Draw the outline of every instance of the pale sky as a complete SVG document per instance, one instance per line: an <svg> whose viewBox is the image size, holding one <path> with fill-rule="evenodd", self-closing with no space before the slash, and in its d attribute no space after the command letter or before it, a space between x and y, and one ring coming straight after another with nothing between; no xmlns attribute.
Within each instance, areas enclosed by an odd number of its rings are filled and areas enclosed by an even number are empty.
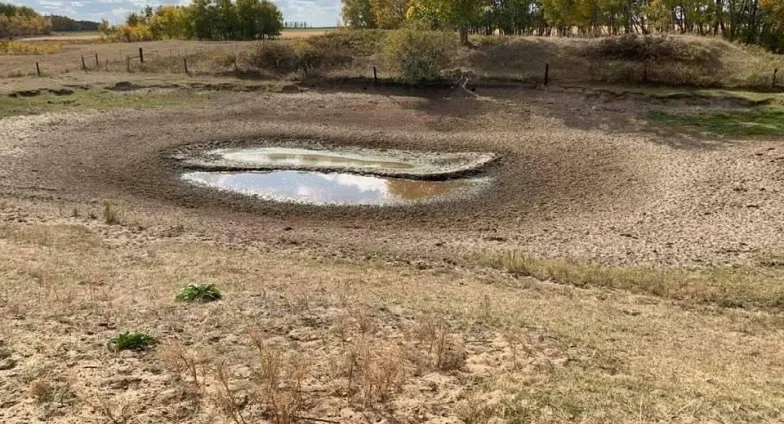
<svg viewBox="0 0 784 424"><path fill-rule="evenodd" d="M161 5L188 4L191 0L160 0L156 1L142 0L84 0L78 1L56 0L3 0L14 4L30 6L41 14L52 14L68 16L77 20L85 20L100 21L103 17L114 23L120 23L129 13L139 10L148 5L155 7ZM340 0L273 0L281 10L285 21L304 21L313 26L335 26L338 20L341 5Z"/></svg>

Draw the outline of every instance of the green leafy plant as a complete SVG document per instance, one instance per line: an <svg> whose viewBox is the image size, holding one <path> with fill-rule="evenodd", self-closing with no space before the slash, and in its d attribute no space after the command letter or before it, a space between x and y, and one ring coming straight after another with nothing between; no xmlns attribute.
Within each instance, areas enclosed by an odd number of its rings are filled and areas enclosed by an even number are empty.
<svg viewBox="0 0 784 424"><path fill-rule="evenodd" d="M180 289L179 293L176 295L175 300L180 301L189 301L208 302L218 300L222 298L221 292L212 284L190 284Z"/></svg>
<svg viewBox="0 0 784 424"><path fill-rule="evenodd" d="M452 34L444 32L423 30L412 27L390 32L384 41L382 52L385 63L391 69L400 73L401 78L408 84L419 84L424 82L442 79L442 72L450 66L457 49L457 44Z"/></svg>
<svg viewBox="0 0 784 424"><path fill-rule="evenodd" d="M115 350L145 350L150 348L156 344L156 340L151 336L145 333L133 331L129 331L120 334L112 338L109 342L109 347Z"/></svg>

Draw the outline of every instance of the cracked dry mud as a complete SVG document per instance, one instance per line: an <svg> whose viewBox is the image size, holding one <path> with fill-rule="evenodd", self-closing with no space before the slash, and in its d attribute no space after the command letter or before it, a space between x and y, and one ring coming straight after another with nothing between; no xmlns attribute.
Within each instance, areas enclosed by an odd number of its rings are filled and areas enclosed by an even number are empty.
<svg viewBox="0 0 784 424"><path fill-rule="evenodd" d="M440 258L459 252L515 248L536 256L581 258L604 263L668 265L734 264L750 262L783 244L784 208L779 200L784 186L780 142L773 140L734 141L708 137L668 136L641 131L640 111L649 106L637 100L597 100L572 91L487 90L476 96L460 95L445 99L435 92L416 97L392 90L375 93L319 91L291 94L234 93L218 96L207 104L180 109L98 112L59 116L17 117L2 120L0 193L20 198L89 203L108 198L141 215L157 217L159 224L196 226L208 236L226 240L277 241L283 227L291 227L285 238L318 248L326 242L349 254L369 244L394 255ZM240 195L228 195L181 183L179 165L168 158L166 152L221 140L279 140L285 143L306 139L327 146L433 152L489 152L502 157L481 172L494 179L493 185L477 196L452 202L379 209L374 207L322 207L262 202Z"/></svg>

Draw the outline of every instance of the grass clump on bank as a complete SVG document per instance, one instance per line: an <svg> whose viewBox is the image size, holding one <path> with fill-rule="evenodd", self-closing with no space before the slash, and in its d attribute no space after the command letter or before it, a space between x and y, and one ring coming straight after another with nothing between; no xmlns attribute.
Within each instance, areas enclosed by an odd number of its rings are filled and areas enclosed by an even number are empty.
<svg viewBox="0 0 784 424"><path fill-rule="evenodd" d="M518 251L510 251L503 254L494 254L481 256L479 262L508 272L514 275L528 277L581 287L602 287L678 300L688 300L727 307L781 309L784 305L784 286L780 284L784 275L774 270L765 271L756 269L738 268L724 268L688 269L674 268L658 269L643 267L623 267L599 265L583 261L560 259L538 259L530 257Z"/></svg>
<svg viewBox="0 0 784 424"><path fill-rule="evenodd" d="M705 132L717 135L738 138L758 136L784 136L784 109L766 107L753 109L748 111L736 112L689 114L682 115L659 111L651 113L649 118L653 122L668 125L675 125L684 129L699 132Z"/></svg>
<svg viewBox="0 0 784 424"><path fill-rule="evenodd" d="M156 344L156 340L151 336L145 333L133 331L129 331L120 334L112 338L109 342L109 347L113 350L117 351L124 350L138 350L136 351L146 350L152 347Z"/></svg>
<svg viewBox="0 0 784 424"><path fill-rule="evenodd" d="M180 289L175 298L176 301L197 302L201 302L203 303L220 300L222 297L222 293L212 284L190 284Z"/></svg>
<svg viewBox="0 0 784 424"><path fill-rule="evenodd" d="M116 93L106 90L91 89L84 91L78 91L65 95L59 95L51 93L32 93L28 96L0 96L0 119L13 116L34 115L52 112L60 113L93 110L107 110L127 108L163 108L195 103L206 100L209 96L205 95L196 96L189 94L177 92L149 93Z"/></svg>

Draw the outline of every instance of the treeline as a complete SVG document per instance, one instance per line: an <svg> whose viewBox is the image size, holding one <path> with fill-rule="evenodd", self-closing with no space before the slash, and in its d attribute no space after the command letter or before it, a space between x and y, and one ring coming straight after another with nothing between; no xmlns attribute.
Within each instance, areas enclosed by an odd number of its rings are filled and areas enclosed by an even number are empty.
<svg viewBox="0 0 784 424"><path fill-rule="evenodd" d="M156 9L148 6L139 13L133 13L128 16L124 25L111 26L104 20L99 26L99 30L111 39L123 41L145 41L172 38L185 39L224 40L254 40L278 36L283 26L283 16L275 4L268 0L204 0L194 0L189 6L161 6Z"/></svg>
<svg viewBox="0 0 784 424"><path fill-rule="evenodd" d="M514 35L528 34L533 35L598 35L676 33L686 33L704 35L720 35L734 41L763 45L775 52L784 52L784 0L343 0L342 14L344 22L351 27L393 29L413 20L423 22L435 29L462 29L462 41L467 42L467 32L490 34L495 33Z"/></svg>
<svg viewBox="0 0 784 424"><path fill-rule="evenodd" d="M7 38L11 39L15 37L49 34L51 30L51 21L47 18L43 17L31 8L24 6L17 6L12 4L0 3L0 38Z"/></svg>
<svg viewBox="0 0 784 424"><path fill-rule="evenodd" d="M312 27L306 22L294 21L287 21L285 22L284 23L284 28L298 29L303 28L308 28Z"/></svg>
<svg viewBox="0 0 784 424"><path fill-rule="evenodd" d="M65 16L52 15L48 17L51 22L51 30L59 32L84 31L98 31L99 22L87 21L78 21Z"/></svg>

